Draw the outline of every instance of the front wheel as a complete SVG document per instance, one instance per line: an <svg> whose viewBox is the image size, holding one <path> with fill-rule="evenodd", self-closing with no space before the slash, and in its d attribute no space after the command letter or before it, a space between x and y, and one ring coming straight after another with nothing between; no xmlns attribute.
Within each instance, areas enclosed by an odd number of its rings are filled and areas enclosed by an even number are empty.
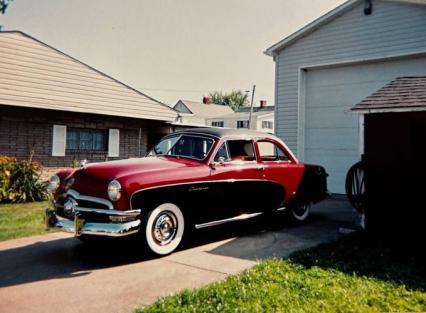
<svg viewBox="0 0 426 313"><path fill-rule="evenodd" d="M172 253L179 245L183 237L185 224L183 215L179 207L171 203L163 203L147 214L145 224L145 238L148 246L152 252L158 255L166 255Z"/></svg>
<svg viewBox="0 0 426 313"><path fill-rule="evenodd" d="M307 220L309 216L310 213L310 209L312 205L311 203L302 203L304 204L300 204L293 206L290 208L293 219L297 221L298 222L302 222Z"/></svg>

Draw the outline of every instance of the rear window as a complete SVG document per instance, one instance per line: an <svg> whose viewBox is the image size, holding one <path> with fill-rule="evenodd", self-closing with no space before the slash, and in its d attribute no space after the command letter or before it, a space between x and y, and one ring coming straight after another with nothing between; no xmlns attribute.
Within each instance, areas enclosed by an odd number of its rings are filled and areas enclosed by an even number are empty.
<svg viewBox="0 0 426 313"><path fill-rule="evenodd" d="M272 142L268 141L259 141L257 143L261 160L265 162L272 161L288 161L289 159L287 155L285 153L279 146Z"/></svg>

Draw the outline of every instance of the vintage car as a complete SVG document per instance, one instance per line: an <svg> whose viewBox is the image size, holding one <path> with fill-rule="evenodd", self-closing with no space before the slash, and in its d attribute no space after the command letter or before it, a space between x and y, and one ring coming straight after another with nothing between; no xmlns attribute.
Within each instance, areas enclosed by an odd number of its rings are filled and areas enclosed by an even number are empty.
<svg viewBox="0 0 426 313"><path fill-rule="evenodd" d="M51 178L49 188L53 195L52 207L45 210L46 226L59 228L83 239L92 235L123 236L138 233L146 245L154 254L162 255L171 253L178 247L184 234L190 229L198 229L251 218L264 214L273 214L277 211L287 211L292 218L302 222L307 218L312 204L322 200L327 196L326 171L322 166L301 163L281 140L272 135L253 131L216 128L200 128L172 133L166 136L150 151L146 157L90 164L76 170L59 172Z"/></svg>

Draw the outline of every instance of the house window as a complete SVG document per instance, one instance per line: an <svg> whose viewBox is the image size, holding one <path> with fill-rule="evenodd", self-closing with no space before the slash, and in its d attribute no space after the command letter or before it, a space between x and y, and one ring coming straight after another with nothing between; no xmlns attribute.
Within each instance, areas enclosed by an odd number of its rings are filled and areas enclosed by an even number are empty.
<svg viewBox="0 0 426 313"><path fill-rule="evenodd" d="M107 130L94 129L74 128L68 128L66 138L66 149L69 150L97 151L107 151Z"/></svg>
<svg viewBox="0 0 426 313"><path fill-rule="evenodd" d="M247 120L241 120L237 121L237 128L249 128L249 121Z"/></svg>
<svg viewBox="0 0 426 313"><path fill-rule="evenodd" d="M211 126L216 127L224 127L224 122L222 121L212 121L211 124Z"/></svg>
<svg viewBox="0 0 426 313"><path fill-rule="evenodd" d="M271 129L273 129L273 122L271 121L262 121L262 128Z"/></svg>

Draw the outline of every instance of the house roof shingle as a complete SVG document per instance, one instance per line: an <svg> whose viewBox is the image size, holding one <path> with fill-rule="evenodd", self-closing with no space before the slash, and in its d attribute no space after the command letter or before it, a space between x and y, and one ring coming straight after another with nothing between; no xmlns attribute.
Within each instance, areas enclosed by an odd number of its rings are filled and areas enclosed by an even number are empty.
<svg viewBox="0 0 426 313"><path fill-rule="evenodd" d="M213 104L206 104L199 102L184 100L179 100L178 103L181 102L196 116L202 118L213 118L217 116L225 115L234 113L234 112L229 106Z"/></svg>
<svg viewBox="0 0 426 313"><path fill-rule="evenodd" d="M356 111L386 111L417 110L426 110L426 76L414 76L412 77L398 77L354 106L351 110Z"/></svg>
<svg viewBox="0 0 426 313"><path fill-rule="evenodd" d="M168 106L89 66L58 50L26 34L18 31L0 32L0 105L5 105L97 114L165 121L174 121L178 113Z"/></svg>
<svg viewBox="0 0 426 313"><path fill-rule="evenodd" d="M274 108L275 109L273 105L269 105L269 106L260 107L260 106L253 107L253 112L263 112L265 113L274 112ZM250 106L242 106L244 107L240 107L237 112L250 112Z"/></svg>

